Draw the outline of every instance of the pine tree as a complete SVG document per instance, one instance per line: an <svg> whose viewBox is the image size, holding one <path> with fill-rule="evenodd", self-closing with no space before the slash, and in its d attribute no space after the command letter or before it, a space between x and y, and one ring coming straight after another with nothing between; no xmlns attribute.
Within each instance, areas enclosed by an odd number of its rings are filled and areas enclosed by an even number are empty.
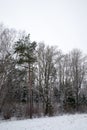
<svg viewBox="0 0 87 130"><path fill-rule="evenodd" d="M24 65L24 67L27 67L28 71L28 75L29 75L28 79L29 83L29 96L30 94L29 98L30 106L29 111L30 109L29 115L30 113L30 118L32 118L32 71L33 65L36 60L35 54L36 42L30 42L30 35L26 35L28 36L21 38L23 39L19 39L15 45L15 54L17 54L17 64L22 65L20 66Z"/></svg>

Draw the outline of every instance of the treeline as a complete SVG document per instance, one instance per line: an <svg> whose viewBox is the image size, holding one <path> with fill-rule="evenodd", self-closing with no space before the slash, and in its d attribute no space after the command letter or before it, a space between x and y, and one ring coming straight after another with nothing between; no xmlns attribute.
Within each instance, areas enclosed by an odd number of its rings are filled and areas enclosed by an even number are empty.
<svg viewBox="0 0 87 130"><path fill-rule="evenodd" d="M43 43L36 43L35 41L31 42L30 37L31 36L24 33L19 33L13 29L9 29L5 27L2 25L0 25L0 115L6 119L8 119L14 116L18 118L28 118L44 116L49 115L47 116L52 116L60 113L64 113L69 112L67 113L82 112L87 112L87 56L82 53L79 49L74 49L70 52L66 54L64 54L61 50L54 46L48 46Z"/></svg>

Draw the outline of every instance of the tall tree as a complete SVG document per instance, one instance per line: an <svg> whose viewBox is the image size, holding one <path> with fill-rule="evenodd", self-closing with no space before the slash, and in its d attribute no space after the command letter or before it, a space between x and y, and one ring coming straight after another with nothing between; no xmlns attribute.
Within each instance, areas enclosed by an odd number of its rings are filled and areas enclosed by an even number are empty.
<svg viewBox="0 0 87 130"><path fill-rule="evenodd" d="M7 97L8 99L7 94L10 88L9 87L9 86L11 87L12 85L7 85L7 81L10 77L9 75L13 76L11 74L13 70L15 65L14 61L12 57L12 45L14 40L15 34L12 30L7 28L3 25L0 24L0 108L1 110L3 106L6 101ZM10 83L9 84L12 82L10 80Z"/></svg>
<svg viewBox="0 0 87 130"><path fill-rule="evenodd" d="M81 51L77 49L74 49L71 53L71 58L72 70L71 74L72 72L72 82L75 95L76 99L76 108L78 112L79 106L79 96L82 86L82 84L86 75L87 69L86 65L87 66L86 64L87 62L86 63L87 58L83 56Z"/></svg>
<svg viewBox="0 0 87 130"><path fill-rule="evenodd" d="M30 106L29 111L30 109L29 115L30 113L30 118L32 118L32 72L33 64L36 60L35 54L36 42L31 42L30 39L30 35L26 35L28 36L24 36L23 38L19 39L15 45L15 52L17 55L17 63L22 66L23 64L23 67L26 67L28 71L28 74L29 78L28 76L29 88L29 96L30 94L29 98Z"/></svg>
<svg viewBox="0 0 87 130"><path fill-rule="evenodd" d="M44 46L46 45L44 43L40 43L38 46L37 53L37 72L38 70L37 75L38 80L37 84L39 92L39 96L41 96L42 97L43 105L44 114L47 115L51 115L53 114L52 110L53 112L52 108L53 110L53 90L56 84L56 59L58 55L59 51L57 51L55 47Z"/></svg>

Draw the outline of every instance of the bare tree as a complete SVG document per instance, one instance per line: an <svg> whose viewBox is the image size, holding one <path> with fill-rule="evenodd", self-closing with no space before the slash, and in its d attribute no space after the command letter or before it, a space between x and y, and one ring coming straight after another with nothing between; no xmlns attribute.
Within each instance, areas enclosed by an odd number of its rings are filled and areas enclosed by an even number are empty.
<svg viewBox="0 0 87 130"><path fill-rule="evenodd" d="M82 84L86 75L87 68L86 67L86 59L87 61L86 57L83 56L80 50L76 49L74 49L71 53L71 58L72 62L71 60L72 66L72 76L73 88L75 93L76 101L76 108L78 112L79 102L79 96L82 86Z"/></svg>
<svg viewBox="0 0 87 130"><path fill-rule="evenodd" d="M48 115L52 114L51 111L52 113L53 105L53 91L54 87L56 84L57 75L56 72L56 60L59 52L57 51L55 47L44 46L46 45L42 43L41 42L38 46L37 53L37 61L38 77L38 82L39 94L42 96L43 102L44 113L45 115L50 114Z"/></svg>

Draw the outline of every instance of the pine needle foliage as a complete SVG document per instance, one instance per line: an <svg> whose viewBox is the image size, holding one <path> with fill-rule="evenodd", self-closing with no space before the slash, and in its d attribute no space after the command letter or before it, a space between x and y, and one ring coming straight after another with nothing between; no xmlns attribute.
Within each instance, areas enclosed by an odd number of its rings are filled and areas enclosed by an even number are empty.
<svg viewBox="0 0 87 130"><path fill-rule="evenodd" d="M34 63L36 61L35 50L36 46L36 42L34 41L35 42L30 42L30 35L26 35L28 36L21 38L23 39L18 39L20 40L16 42L15 46L14 50L15 49L14 53L17 54L18 59L17 57L17 63L20 64L29 63L27 64L32 63Z"/></svg>

